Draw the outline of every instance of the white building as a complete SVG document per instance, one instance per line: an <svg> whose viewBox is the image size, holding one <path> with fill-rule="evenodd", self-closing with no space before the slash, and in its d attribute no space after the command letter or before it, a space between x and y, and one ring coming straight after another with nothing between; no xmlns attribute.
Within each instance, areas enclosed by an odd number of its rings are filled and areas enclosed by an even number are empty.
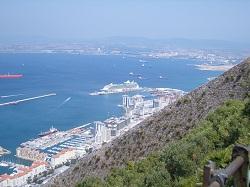
<svg viewBox="0 0 250 187"><path fill-rule="evenodd" d="M105 125L111 132L111 137L119 136L120 134L120 130L127 126L130 122L130 118L122 117L112 117L108 119L107 119L104 121Z"/></svg>
<svg viewBox="0 0 250 187"><path fill-rule="evenodd" d="M141 95L134 95L132 98L133 103L135 106L136 108L136 105L140 104L144 102L143 96Z"/></svg>
<svg viewBox="0 0 250 187"><path fill-rule="evenodd" d="M103 123L99 121L97 121L96 123L95 121L96 128L95 139L95 143L100 144L104 143L105 142L109 142L111 139L111 129L108 128L105 123Z"/></svg>
<svg viewBox="0 0 250 187"><path fill-rule="evenodd" d="M69 148L68 149L64 149L62 150L58 153L52 156L49 160L50 161L48 161L51 167L54 168L60 165L64 164L69 161L76 158L77 156L77 151L75 149Z"/></svg>
<svg viewBox="0 0 250 187"><path fill-rule="evenodd" d="M123 106L124 108L128 108L132 105L133 105L131 98L127 95L123 95Z"/></svg>
<svg viewBox="0 0 250 187"><path fill-rule="evenodd" d="M136 106L141 104L141 102L142 104L144 100L142 95L135 95L131 97L130 97L127 95L123 95L123 107L126 109L131 108L135 108Z"/></svg>
<svg viewBox="0 0 250 187"><path fill-rule="evenodd" d="M4 175L0 175L0 187L4 187L8 186L11 187L18 186L22 186L27 184L27 180L30 179L32 180L34 177L39 175L40 174L41 174L47 170L47 163L45 162L36 161L35 163L34 161L30 167L25 166L17 168L17 173L9 175L5 174Z"/></svg>

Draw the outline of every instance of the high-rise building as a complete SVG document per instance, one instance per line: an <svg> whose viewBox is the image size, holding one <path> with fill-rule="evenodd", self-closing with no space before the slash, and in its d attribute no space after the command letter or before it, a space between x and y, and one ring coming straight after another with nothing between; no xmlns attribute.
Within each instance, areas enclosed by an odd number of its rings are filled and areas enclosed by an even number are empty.
<svg viewBox="0 0 250 187"><path fill-rule="evenodd" d="M130 97L127 95L123 95L123 107L125 108L129 108L130 104L131 100L130 102Z"/></svg>
<svg viewBox="0 0 250 187"><path fill-rule="evenodd" d="M107 125L99 121L97 121L96 123L95 121L96 129L95 138L95 142L98 144L103 144L101 143L107 142L111 140L111 129L110 129L105 126Z"/></svg>

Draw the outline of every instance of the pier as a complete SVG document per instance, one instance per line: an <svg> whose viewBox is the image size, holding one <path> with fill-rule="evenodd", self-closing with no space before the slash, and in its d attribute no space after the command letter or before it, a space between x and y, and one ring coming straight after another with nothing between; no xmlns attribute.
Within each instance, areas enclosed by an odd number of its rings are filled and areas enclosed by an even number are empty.
<svg viewBox="0 0 250 187"><path fill-rule="evenodd" d="M1 103L0 106L1 106L16 105L22 102L24 102L34 100L43 98L47 97L54 96L57 94L55 93L52 93L44 95L33 97L27 98L14 101L7 102L5 103Z"/></svg>

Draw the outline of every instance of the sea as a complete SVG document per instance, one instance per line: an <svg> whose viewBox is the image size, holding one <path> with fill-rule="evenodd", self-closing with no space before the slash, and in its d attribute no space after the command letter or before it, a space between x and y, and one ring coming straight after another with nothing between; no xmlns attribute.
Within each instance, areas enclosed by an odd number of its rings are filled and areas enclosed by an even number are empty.
<svg viewBox="0 0 250 187"><path fill-rule="evenodd" d="M37 137L39 133L46 131L52 126L60 130L67 130L93 121L104 120L110 117L123 115L122 109L118 106L122 101L122 94L118 94L95 96L90 96L89 93L99 90L109 83L121 83L128 80L134 80L142 87L148 87L152 88L161 87L179 89L188 92L207 82L209 77L215 77L223 73L216 71L203 71L196 69L194 65L204 63L200 61L188 59L161 59L123 56L64 54L60 53L54 54L48 54L2 53L0 56L0 74L23 74L23 77L19 79L0 79L0 103L44 95L56 92L56 96L52 96L23 102L16 105L0 106L0 145L13 153L0 158L0 160L15 161L24 164L29 162L15 158L15 150L21 143ZM0 174L5 172L4 168L0 167Z"/></svg>

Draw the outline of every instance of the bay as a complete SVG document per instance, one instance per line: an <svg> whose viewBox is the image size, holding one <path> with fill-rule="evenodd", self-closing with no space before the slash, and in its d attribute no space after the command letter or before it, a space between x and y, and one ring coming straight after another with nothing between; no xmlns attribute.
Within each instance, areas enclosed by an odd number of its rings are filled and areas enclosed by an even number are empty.
<svg viewBox="0 0 250 187"><path fill-rule="evenodd" d="M0 54L0 74L23 74L23 78L17 79L0 79L0 96L22 94L15 97L4 98L0 98L0 103L52 93L56 93L58 95L35 100L24 102L17 105L0 106L0 145L12 152L12 155L6 156L11 158L15 153L15 149L23 142L36 137L42 131L47 131L52 125L59 130L67 130L82 124L99 120L103 120L109 117L122 115L122 110L116 105L121 104L122 98L122 94L117 94L101 96L90 96L89 93L99 90L105 85L111 83L121 83L127 80L133 80L143 87L164 87L180 89L186 91L190 91L198 86L207 82L207 78L217 76L222 72L204 71L196 70L193 64L202 63L187 59L183 60L177 59L142 59L138 57L106 56L64 54Z"/></svg>

